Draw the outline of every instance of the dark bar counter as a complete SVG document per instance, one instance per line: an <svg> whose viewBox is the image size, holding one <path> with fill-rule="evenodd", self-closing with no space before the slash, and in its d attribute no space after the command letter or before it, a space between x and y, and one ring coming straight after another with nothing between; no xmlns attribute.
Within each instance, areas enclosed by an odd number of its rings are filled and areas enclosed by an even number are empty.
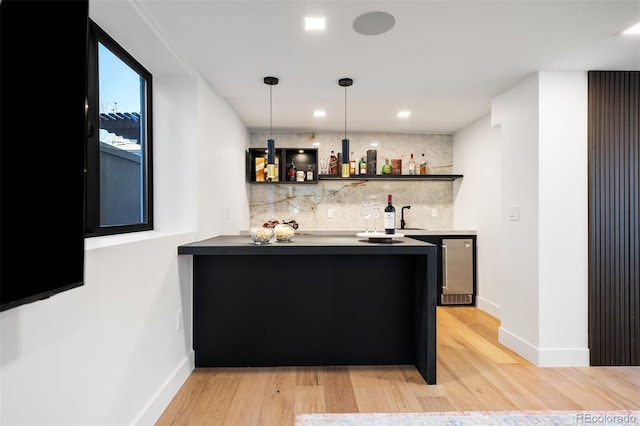
<svg viewBox="0 0 640 426"><path fill-rule="evenodd" d="M370 242L365 238L342 235L296 235L291 242L274 242L264 245L256 245L246 236L220 236L179 246L178 255L193 255L193 337L196 367L323 366L336 365L415 365L427 384L436 384L436 267L436 246L409 238L395 238L386 242Z"/></svg>

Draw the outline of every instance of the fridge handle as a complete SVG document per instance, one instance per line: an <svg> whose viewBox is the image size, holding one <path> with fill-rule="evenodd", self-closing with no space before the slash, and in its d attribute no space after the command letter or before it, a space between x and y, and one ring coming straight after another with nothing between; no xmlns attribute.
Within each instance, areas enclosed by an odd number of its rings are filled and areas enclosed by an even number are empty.
<svg viewBox="0 0 640 426"><path fill-rule="evenodd" d="M447 248L446 244L442 244L442 256L443 276L442 289L446 289L447 285L447 267L446 254Z"/></svg>

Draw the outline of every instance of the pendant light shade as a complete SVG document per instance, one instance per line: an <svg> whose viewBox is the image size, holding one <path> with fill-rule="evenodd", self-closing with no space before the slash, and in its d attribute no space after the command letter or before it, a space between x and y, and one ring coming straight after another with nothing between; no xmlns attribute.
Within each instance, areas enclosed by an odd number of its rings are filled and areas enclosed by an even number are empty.
<svg viewBox="0 0 640 426"><path fill-rule="evenodd" d="M342 87L344 87L345 91L345 133L344 138L342 141L342 160L341 173L342 177L350 177L349 156L349 140L347 137L347 88L353 84L353 80L350 78L341 78L338 83Z"/></svg>
<svg viewBox="0 0 640 426"><path fill-rule="evenodd" d="M269 85L270 95L270 133L269 138L267 141L267 180L272 181L275 176L275 143L272 137L272 86L277 85L279 81L276 77L269 76L264 78L264 83Z"/></svg>

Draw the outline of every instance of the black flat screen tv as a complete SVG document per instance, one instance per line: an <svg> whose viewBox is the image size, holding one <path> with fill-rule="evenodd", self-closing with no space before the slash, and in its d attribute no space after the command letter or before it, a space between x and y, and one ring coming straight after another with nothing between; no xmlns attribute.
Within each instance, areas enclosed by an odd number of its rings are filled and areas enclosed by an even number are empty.
<svg viewBox="0 0 640 426"><path fill-rule="evenodd" d="M88 0L46 1L2 0L0 4L0 215L0 312L44 299L84 284L84 176L86 121L85 113Z"/></svg>

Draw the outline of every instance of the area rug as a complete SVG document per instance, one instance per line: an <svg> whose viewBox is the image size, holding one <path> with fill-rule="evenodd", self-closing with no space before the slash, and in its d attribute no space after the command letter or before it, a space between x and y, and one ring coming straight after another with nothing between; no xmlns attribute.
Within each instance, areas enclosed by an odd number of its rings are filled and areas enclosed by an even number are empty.
<svg viewBox="0 0 640 426"><path fill-rule="evenodd" d="M554 426L559 425L640 425L640 411L550 411L483 411L441 412L374 413L337 413L315 414L295 414L295 426L432 426L467 426L532 425Z"/></svg>

